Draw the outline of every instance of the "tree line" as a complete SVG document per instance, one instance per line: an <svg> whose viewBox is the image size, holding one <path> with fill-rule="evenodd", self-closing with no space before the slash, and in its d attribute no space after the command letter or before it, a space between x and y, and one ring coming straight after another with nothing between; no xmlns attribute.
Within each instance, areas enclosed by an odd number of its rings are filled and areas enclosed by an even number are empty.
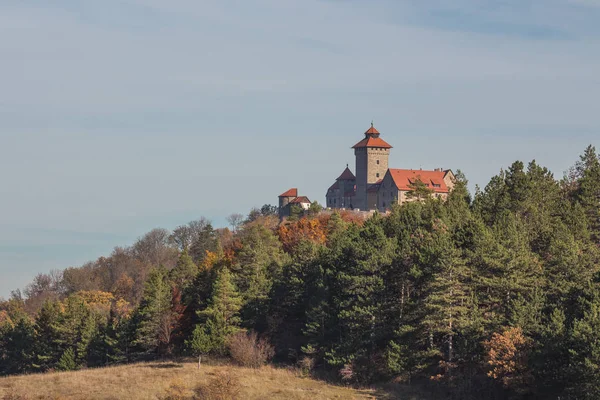
<svg viewBox="0 0 600 400"><path fill-rule="evenodd" d="M516 162L492 178L486 187L470 195L464 175L458 172L455 188L446 201L421 196L422 188L415 188L422 200L393 207L389 213L364 219L351 212L313 212L279 223L276 207L266 205L244 216L231 216L232 229L214 229L208 220L201 219L169 231L157 228L129 247L115 249L112 254L77 268L37 276L23 292L15 291L8 300L0 302L0 375L75 369L182 355L227 355L229 338L244 331L255 332L273 344L278 362L294 364L310 373L361 385L381 381L424 386L456 399L529 398L600 399L600 157L591 145L561 180L535 162Z"/></svg>

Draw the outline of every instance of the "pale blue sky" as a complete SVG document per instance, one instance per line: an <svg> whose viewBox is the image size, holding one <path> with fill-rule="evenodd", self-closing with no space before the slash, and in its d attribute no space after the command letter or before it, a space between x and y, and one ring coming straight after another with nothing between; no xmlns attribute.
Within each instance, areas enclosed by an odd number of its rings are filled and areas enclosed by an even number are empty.
<svg viewBox="0 0 600 400"><path fill-rule="evenodd" d="M440 0L418 1L384 0L240 0L236 1L160 0L3 0L0 7L0 297L28 282L36 273L76 265L109 253L114 246L131 244L138 236L157 226L171 228L203 215L222 226L226 215L277 201L277 195L290 187L298 187L301 193L322 202L326 189L353 158L350 147L361 138L372 118L386 141L392 144L391 167L463 169L473 184L485 185L491 176L515 160L536 159L560 177L589 143L600 146L600 0Z"/></svg>

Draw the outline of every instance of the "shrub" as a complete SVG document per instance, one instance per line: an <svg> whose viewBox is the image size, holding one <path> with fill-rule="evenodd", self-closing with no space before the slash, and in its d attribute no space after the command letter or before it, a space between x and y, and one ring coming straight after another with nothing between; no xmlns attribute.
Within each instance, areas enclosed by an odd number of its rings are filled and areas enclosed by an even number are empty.
<svg viewBox="0 0 600 400"><path fill-rule="evenodd" d="M239 332L229 338L228 343L229 352L233 360L240 365L245 367L258 368L264 365L271 360L275 353L272 345L264 338L259 338L256 332L244 333L246 332Z"/></svg>
<svg viewBox="0 0 600 400"><path fill-rule="evenodd" d="M196 394L195 399L200 400L233 400L240 399L241 386L237 377L232 374L228 371L220 371L208 381L197 386L195 390Z"/></svg>
<svg viewBox="0 0 600 400"><path fill-rule="evenodd" d="M188 399L187 390L185 383L180 379L176 379L171 382L168 389L166 391L165 396L162 397L162 400L183 400Z"/></svg>
<svg viewBox="0 0 600 400"><path fill-rule="evenodd" d="M298 366L302 372L303 375L306 376L310 374L313 370L315 366L316 362L315 358L307 355L304 355L298 362Z"/></svg>

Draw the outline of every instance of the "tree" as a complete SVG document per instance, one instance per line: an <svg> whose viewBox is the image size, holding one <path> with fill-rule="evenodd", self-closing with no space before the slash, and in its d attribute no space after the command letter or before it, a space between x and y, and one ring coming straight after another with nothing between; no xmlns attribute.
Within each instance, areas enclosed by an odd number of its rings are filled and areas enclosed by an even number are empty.
<svg viewBox="0 0 600 400"><path fill-rule="evenodd" d="M263 330L258 325L265 325L266 311L268 307L268 297L274 280L280 272L283 265L287 258L277 237L269 227L259 223L254 223L246 226L240 233L238 247L235 253L234 261L231 266L231 271L234 275L234 281L244 301L242 316L245 327Z"/></svg>
<svg viewBox="0 0 600 400"><path fill-rule="evenodd" d="M182 290L184 290L188 287L199 272L198 267L193 261L185 249L181 254L178 260L176 265L169 273L170 280L174 283L174 285Z"/></svg>
<svg viewBox="0 0 600 400"><path fill-rule="evenodd" d="M200 219L189 222L188 224L177 227L171 234L171 240L176 244L180 251L189 251L192 245L207 227L211 225L210 221L203 217L200 218Z"/></svg>
<svg viewBox="0 0 600 400"><path fill-rule="evenodd" d="M77 365L75 359L75 354L73 348L69 347L65 351L60 358L56 366L57 369L61 371L71 371L77 369Z"/></svg>
<svg viewBox="0 0 600 400"><path fill-rule="evenodd" d="M501 333L494 333L489 341L484 344L487 354L487 362L490 368L488 376L502 383L504 387L514 390L518 392L527 390L531 382L531 374L527 367L531 344L529 339L524 336L520 328L510 328Z"/></svg>
<svg viewBox="0 0 600 400"><path fill-rule="evenodd" d="M313 216L318 215L323 209L323 208L317 201L313 201L310 206L308 210L308 215Z"/></svg>
<svg viewBox="0 0 600 400"><path fill-rule="evenodd" d="M152 271L146 284L142 301L137 312L139 320L136 331L136 343L149 352L160 351L167 351L171 341L171 335L175 327L177 316L172 309L172 294L171 283L168 278L168 273L166 269L162 268L157 268Z"/></svg>
<svg viewBox="0 0 600 400"><path fill-rule="evenodd" d="M340 237L338 242L333 244L325 267L331 277L330 289L332 298L331 307L338 327L336 332L332 332L337 337L326 352L326 363L340 368L347 364L353 364L354 368L353 372L357 379L367 381L380 372L381 367L374 362L383 352L379 344L387 334L389 328L386 319L385 283L384 278L391 266L396 247L394 241L386 237L382 224L381 217L374 217L366 221L363 229L349 229L347 235Z"/></svg>
<svg viewBox="0 0 600 400"><path fill-rule="evenodd" d="M237 232L240 227L243 223L244 219L243 215L239 213L233 213L227 217L227 220L230 226L231 226L234 233Z"/></svg>
<svg viewBox="0 0 600 400"><path fill-rule="evenodd" d="M407 193L407 197L412 199L423 200L428 198L435 192L427 186L424 182L423 183L418 175L416 180L409 185L410 190Z"/></svg>
<svg viewBox="0 0 600 400"><path fill-rule="evenodd" d="M590 145L585 151L576 167L579 178L577 184L577 188L574 194L576 201L580 203L585 211L588 223L592 231L595 242L600 244L600 160L595 148Z"/></svg>
<svg viewBox="0 0 600 400"><path fill-rule="evenodd" d="M219 245L219 240L215 231L210 223L209 223L202 228L202 229L198 231L190 247L189 255L192 257L193 262L199 265L203 262L208 252L217 252Z"/></svg>
<svg viewBox="0 0 600 400"><path fill-rule="evenodd" d="M264 204L260 209L261 215L266 217L269 216L277 216L278 214L278 207L273 205L268 204Z"/></svg>
<svg viewBox="0 0 600 400"><path fill-rule="evenodd" d="M153 267L164 266L170 269L175 264L177 256L177 252L171 243L171 235L169 231L165 229L157 228L149 232L142 237L133 245L132 250L135 257L148 265L155 266Z"/></svg>
<svg viewBox="0 0 600 400"><path fill-rule="evenodd" d="M226 341L228 337L238 331L240 322L239 313L242 304L242 300L237 292L230 273L227 268L223 268L219 273L214 283L212 295L207 308L198 312L198 316L202 319L202 322L196 326L191 338L188 342L188 346L195 354L200 355L208 353L224 354L226 347Z"/></svg>
<svg viewBox="0 0 600 400"><path fill-rule="evenodd" d="M36 346L36 335L34 326L28 318L21 318L12 325L6 324L0 327L0 375L19 374L36 371L36 356L35 352Z"/></svg>

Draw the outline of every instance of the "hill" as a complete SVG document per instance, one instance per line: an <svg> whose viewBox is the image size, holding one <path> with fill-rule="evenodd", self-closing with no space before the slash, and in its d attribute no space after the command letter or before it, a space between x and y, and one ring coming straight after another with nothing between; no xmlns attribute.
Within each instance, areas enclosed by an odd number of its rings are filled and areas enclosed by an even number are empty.
<svg viewBox="0 0 600 400"><path fill-rule="evenodd" d="M79 267L36 277L23 293L16 290L8 301L0 301L0 375L79 370L162 359L168 356L229 355L241 365L263 365L273 359L345 383L360 385L394 381L424 384L424 388L447 393L439 398L460 400L527 399L600 399L600 156L591 145L565 177L558 181L548 169L534 162L516 161L471 197L466 177L457 170L453 191L445 199L426 196L427 187L415 188L411 195L421 200L394 205L385 215L375 214L365 220L348 211L328 213L310 212L280 221L270 206L230 217L231 229L216 230L203 218L172 230L154 229L128 248L118 248L109 256Z"/></svg>
<svg viewBox="0 0 600 400"><path fill-rule="evenodd" d="M199 371L197 365L191 362L152 362L76 371L17 376L0 378L0 399L20 400L39 399L145 399L193 399L197 388L210 386L211 381L221 377L232 378L238 390L238 399L309 399L313 400L326 399L377 399L397 398L393 394L373 389L358 390L329 384L302 376L294 370L265 367L258 369L249 369L226 365L203 365Z"/></svg>

